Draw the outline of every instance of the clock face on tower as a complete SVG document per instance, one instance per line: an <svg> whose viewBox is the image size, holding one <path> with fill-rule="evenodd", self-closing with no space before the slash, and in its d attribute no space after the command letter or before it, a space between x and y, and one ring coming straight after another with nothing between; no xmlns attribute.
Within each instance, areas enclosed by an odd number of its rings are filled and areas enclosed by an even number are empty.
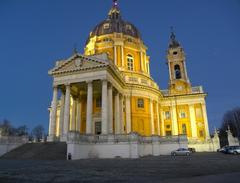
<svg viewBox="0 0 240 183"><path fill-rule="evenodd" d="M178 91L182 91L183 89L184 88L180 85L181 86L176 86L176 88Z"/></svg>

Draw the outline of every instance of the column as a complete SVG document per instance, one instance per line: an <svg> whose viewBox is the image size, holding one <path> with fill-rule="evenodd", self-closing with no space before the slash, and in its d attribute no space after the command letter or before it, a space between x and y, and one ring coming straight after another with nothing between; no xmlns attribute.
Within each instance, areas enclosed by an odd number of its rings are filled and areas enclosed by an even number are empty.
<svg viewBox="0 0 240 183"><path fill-rule="evenodd" d="M172 80L171 66L171 62L169 61L168 60L168 64L169 74L169 79Z"/></svg>
<svg viewBox="0 0 240 183"><path fill-rule="evenodd" d="M121 48L121 54L122 60L121 58L122 62L122 67L124 68L125 67L124 64L124 49L122 45Z"/></svg>
<svg viewBox="0 0 240 183"><path fill-rule="evenodd" d="M76 130L76 107L77 103L76 105L76 100L73 96L72 99L73 99L72 112L72 116L71 120L72 118L71 123L71 130L74 131Z"/></svg>
<svg viewBox="0 0 240 183"><path fill-rule="evenodd" d="M132 127L131 122L131 105L130 98L131 100L130 96L126 96L126 123L127 133L131 133L131 127L132 129L131 125Z"/></svg>
<svg viewBox="0 0 240 183"><path fill-rule="evenodd" d="M114 46L114 62L117 67L117 49L115 44Z"/></svg>
<svg viewBox="0 0 240 183"><path fill-rule="evenodd" d="M119 134L120 132L120 118L119 120L120 116L120 113L119 106L120 108L119 103L119 93L116 93L115 98L115 134Z"/></svg>
<svg viewBox="0 0 240 183"><path fill-rule="evenodd" d="M192 138L197 138L197 129L195 115L195 111L194 104L190 104L189 107L190 118L191 130L192 134Z"/></svg>
<svg viewBox="0 0 240 183"><path fill-rule="evenodd" d="M147 59L147 55L146 54L148 53L145 53L144 56L144 63L143 64L145 69L145 73L147 70L146 65Z"/></svg>
<svg viewBox="0 0 240 183"><path fill-rule="evenodd" d="M57 86L54 86L53 91L53 97L51 105L51 109L50 113L51 111L50 118L49 131L49 135L51 139L52 138L56 135L56 122L57 106L57 102L59 101L57 101L58 90ZM51 141L54 139L49 140Z"/></svg>
<svg viewBox="0 0 240 183"><path fill-rule="evenodd" d="M119 119L119 128L120 134L123 134L124 128L123 113L123 95L121 95L120 98L119 104L120 102L119 109L120 113L118 114L120 114Z"/></svg>
<svg viewBox="0 0 240 183"><path fill-rule="evenodd" d="M143 70L143 54L141 50L140 52L140 66L142 72Z"/></svg>
<svg viewBox="0 0 240 183"><path fill-rule="evenodd" d="M159 105L157 100L156 104L157 118L157 124L158 134L160 137L160 126L159 113Z"/></svg>
<svg viewBox="0 0 240 183"><path fill-rule="evenodd" d="M172 135L178 135L178 125L177 116L176 105L172 105L171 108L171 112L172 126Z"/></svg>
<svg viewBox="0 0 240 183"><path fill-rule="evenodd" d="M202 105L203 116L204 118L205 131L206 139L209 139L210 137L209 132L208 119L207 114L206 107L205 103L200 104Z"/></svg>
<svg viewBox="0 0 240 183"><path fill-rule="evenodd" d="M92 134L92 116L93 100L93 88L92 81L88 81L87 84L87 112L86 127L86 134Z"/></svg>
<svg viewBox="0 0 240 183"><path fill-rule="evenodd" d="M111 84L108 88L108 132L111 134L113 134L113 95L112 90L112 86Z"/></svg>
<svg viewBox="0 0 240 183"><path fill-rule="evenodd" d="M163 116L163 111L160 107L160 112L161 116L160 121L161 119L161 136L165 136L166 134L165 135L165 130L164 117L163 118L164 114Z"/></svg>
<svg viewBox="0 0 240 183"><path fill-rule="evenodd" d="M59 136L62 136L63 135L64 121L64 111L65 97L65 92L63 91L62 90L61 101L60 115L59 126Z"/></svg>
<svg viewBox="0 0 240 183"><path fill-rule="evenodd" d="M77 100L77 104L76 115L76 131L80 132L81 130L81 122L82 124L81 118L82 114L81 113L82 106L81 99L81 93Z"/></svg>
<svg viewBox="0 0 240 183"><path fill-rule="evenodd" d="M154 135L155 133L154 118L153 105L153 101L154 100L150 99L150 125L151 129L150 127L151 131L151 135Z"/></svg>
<svg viewBox="0 0 240 183"><path fill-rule="evenodd" d="M64 130L63 135L65 136L65 140L68 140L66 139L67 135L67 134L69 130L70 114L70 84L66 85L66 90L65 99L64 114L64 128L63 132Z"/></svg>
<svg viewBox="0 0 240 183"><path fill-rule="evenodd" d="M184 70L187 82L188 80L189 82L188 76L186 64L185 60L184 62L183 60L184 64Z"/></svg>
<svg viewBox="0 0 240 183"><path fill-rule="evenodd" d="M102 119L102 134L106 134L109 132L107 131L108 127L107 125L108 119L108 105L107 107L108 103L107 96L108 92L107 87L107 82L108 84L107 80L103 80L102 83L102 104L101 111L102 117L101 115Z"/></svg>

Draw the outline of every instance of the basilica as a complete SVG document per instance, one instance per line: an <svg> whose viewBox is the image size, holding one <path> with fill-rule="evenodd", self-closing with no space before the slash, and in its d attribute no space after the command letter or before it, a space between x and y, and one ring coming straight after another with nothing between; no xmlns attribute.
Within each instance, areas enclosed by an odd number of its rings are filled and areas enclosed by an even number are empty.
<svg viewBox="0 0 240 183"><path fill-rule="evenodd" d="M205 99L207 94L203 91L202 86L192 86L188 75L184 50L182 46L176 38L175 33L171 32L166 56L169 73L169 85L167 89L161 89L151 76L150 67L150 58L147 52L147 47L144 42L138 29L131 23L124 20L119 8L118 2L114 0L111 8L106 19L99 23L90 33L85 45L84 53L82 55L75 50L71 57L64 60L57 60L54 68L49 71L49 75L53 76L53 97L51 105L49 109L50 113L48 141L63 141L68 143L68 149L73 154L81 153L83 148L88 155L76 156L76 158L95 156L101 156L101 151L103 155L104 148L109 151L112 147L113 156L121 156L117 152L126 151L128 155L134 148L127 150L126 149L133 138L137 144L142 144L146 141L151 144L154 140L147 141L154 138L160 144L167 143L167 139L172 142L177 138L176 143L179 143L182 139L186 146L188 142L205 143L210 140ZM124 143L129 143L124 150L120 149L114 154L114 149L121 148ZM141 154L138 146L137 154ZM102 149L97 149L96 144L98 148L105 147ZM160 147L159 153L163 147Z"/></svg>

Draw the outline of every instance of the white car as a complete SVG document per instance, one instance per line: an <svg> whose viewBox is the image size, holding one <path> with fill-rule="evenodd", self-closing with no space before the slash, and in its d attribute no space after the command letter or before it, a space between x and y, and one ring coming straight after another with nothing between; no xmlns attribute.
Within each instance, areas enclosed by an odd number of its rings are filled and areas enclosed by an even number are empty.
<svg viewBox="0 0 240 183"><path fill-rule="evenodd" d="M171 154L172 156L183 155L189 156L191 153L192 152L187 149L183 148L180 148L176 150L171 152Z"/></svg>

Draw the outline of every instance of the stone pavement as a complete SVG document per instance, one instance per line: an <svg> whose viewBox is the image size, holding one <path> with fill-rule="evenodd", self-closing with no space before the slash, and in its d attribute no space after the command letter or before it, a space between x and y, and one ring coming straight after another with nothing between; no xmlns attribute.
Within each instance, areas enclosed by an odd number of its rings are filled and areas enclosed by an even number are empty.
<svg viewBox="0 0 240 183"><path fill-rule="evenodd" d="M227 183L238 182L240 175L240 156L227 155L218 153L197 153L188 157L184 156L180 157L163 156L155 157L146 157L138 159L102 159L67 161L60 160L56 161L26 160L10 160L0 159L0 182L3 183L7 182L11 183L14 182L59 182L85 182L89 183L98 182L133 182L148 183L152 182L169 183L190 183L209 182L214 183L229 182Z"/></svg>

